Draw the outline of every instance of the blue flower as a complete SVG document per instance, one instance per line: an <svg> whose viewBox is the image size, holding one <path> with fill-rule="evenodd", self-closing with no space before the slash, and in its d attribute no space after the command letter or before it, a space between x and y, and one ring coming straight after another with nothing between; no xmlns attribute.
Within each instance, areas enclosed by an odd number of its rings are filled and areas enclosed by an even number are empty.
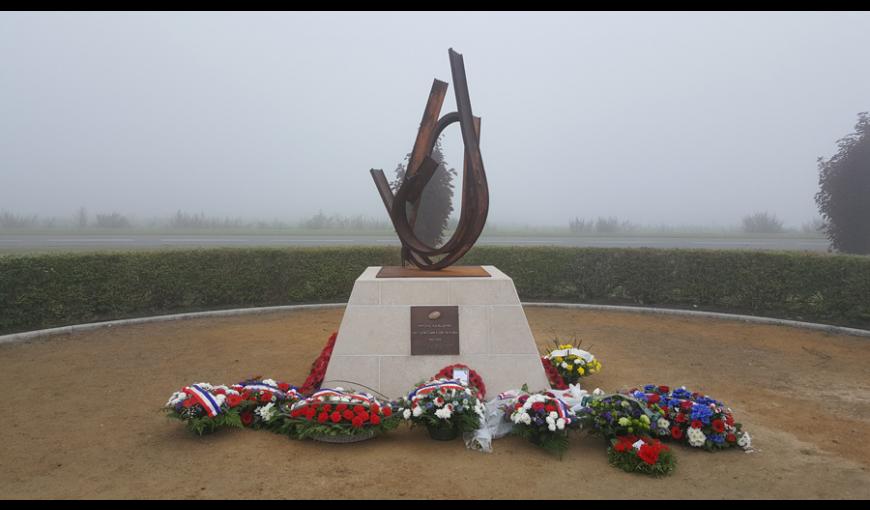
<svg viewBox="0 0 870 510"><path fill-rule="evenodd" d="M709 437L711 441L717 444L721 444L725 442L725 438L723 434L713 434L709 436Z"/></svg>
<svg viewBox="0 0 870 510"><path fill-rule="evenodd" d="M649 384L644 386L644 390L647 391L653 391L657 388L656 386L652 384Z"/></svg>

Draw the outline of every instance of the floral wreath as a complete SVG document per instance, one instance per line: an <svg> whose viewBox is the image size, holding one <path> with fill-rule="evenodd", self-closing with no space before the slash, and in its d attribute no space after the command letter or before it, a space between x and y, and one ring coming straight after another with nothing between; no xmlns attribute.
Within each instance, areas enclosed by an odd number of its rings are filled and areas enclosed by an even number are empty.
<svg viewBox="0 0 870 510"><path fill-rule="evenodd" d="M326 371L332 354L337 336L337 332L334 332L329 338L327 343L316 360L312 364L309 375L300 389L300 393L304 394L308 394L320 388L325 376Z"/></svg>
<svg viewBox="0 0 870 510"><path fill-rule="evenodd" d="M486 392L486 388L482 378L478 373L466 365L462 364L455 364L445 367L436 374L432 379L453 379L453 369L463 369L468 370L469 376L469 385L477 390L479 398L484 399Z"/></svg>

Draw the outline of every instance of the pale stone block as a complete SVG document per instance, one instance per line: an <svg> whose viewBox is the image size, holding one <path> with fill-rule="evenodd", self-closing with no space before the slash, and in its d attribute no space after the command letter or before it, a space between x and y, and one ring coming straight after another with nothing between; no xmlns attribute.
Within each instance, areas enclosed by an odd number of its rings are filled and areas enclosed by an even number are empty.
<svg viewBox="0 0 870 510"><path fill-rule="evenodd" d="M323 387L334 388L338 386L347 389L366 390L365 385L376 390L380 385L380 359L376 356L354 356L336 355L334 352L330 359L324 379ZM350 381L364 386L356 386L345 381Z"/></svg>
<svg viewBox="0 0 870 510"><path fill-rule="evenodd" d="M519 305L520 302L513 283L511 279L497 278L460 278L450 279L450 300L447 304L456 305Z"/></svg>
<svg viewBox="0 0 870 510"><path fill-rule="evenodd" d="M410 307L394 306L363 306L355 305L346 307L334 348L334 354L351 355L410 355Z"/></svg>
<svg viewBox="0 0 870 510"><path fill-rule="evenodd" d="M405 305L410 306L433 305L447 305L449 298L449 281L454 278L433 279L413 278L393 278L379 280L381 290L380 305Z"/></svg>
<svg viewBox="0 0 870 510"><path fill-rule="evenodd" d="M491 353L514 354L538 354L538 350L523 310L521 305L509 305L507 306L493 306L490 310L490 329L489 333Z"/></svg>
<svg viewBox="0 0 870 510"><path fill-rule="evenodd" d="M360 278L355 283L352 292L348 301L348 305L375 305L380 304L380 287L378 282L369 280L363 280Z"/></svg>
<svg viewBox="0 0 870 510"><path fill-rule="evenodd" d="M459 309L460 355L473 354L481 354L488 353L490 348L488 335L489 333L489 307L483 306L461 306Z"/></svg>

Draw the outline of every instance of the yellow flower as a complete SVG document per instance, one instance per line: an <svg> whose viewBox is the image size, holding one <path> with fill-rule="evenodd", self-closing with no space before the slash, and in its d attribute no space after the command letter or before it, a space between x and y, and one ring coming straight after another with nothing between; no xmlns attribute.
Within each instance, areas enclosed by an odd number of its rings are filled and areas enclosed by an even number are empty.
<svg viewBox="0 0 870 510"><path fill-rule="evenodd" d="M583 367L582 366L578 366L577 369L578 374L582 376L585 372Z"/></svg>
<svg viewBox="0 0 870 510"><path fill-rule="evenodd" d="M563 362L563 358L561 357L556 357L555 359L556 363L561 363Z"/></svg>
<svg viewBox="0 0 870 510"><path fill-rule="evenodd" d="M566 344L559 346L559 349L568 349L572 348L572 345Z"/></svg>

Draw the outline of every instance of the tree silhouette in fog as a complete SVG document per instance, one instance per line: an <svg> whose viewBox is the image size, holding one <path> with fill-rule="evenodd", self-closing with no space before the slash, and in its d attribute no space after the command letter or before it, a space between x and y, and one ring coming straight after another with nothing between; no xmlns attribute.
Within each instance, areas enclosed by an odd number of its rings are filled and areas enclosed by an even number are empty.
<svg viewBox="0 0 870 510"><path fill-rule="evenodd" d="M431 246L439 246L444 240L444 235L447 229L450 216L453 211L453 178L458 174L454 168L448 168L444 162L440 136L432 150L431 157L439 165L421 195L419 210L413 230L419 240ZM405 160L395 168L395 179L391 184L394 194L401 184L405 174L407 163L410 157L410 153L405 156Z"/></svg>
<svg viewBox="0 0 870 510"><path fill-rule="evenodd" d="M870 254L870 117L867 112L861 112L854 132L838 141L839 151L827 161L820 157L818 161L820 191L814 196L825 223L824 230L834 249L845 253Z"/></svg>

